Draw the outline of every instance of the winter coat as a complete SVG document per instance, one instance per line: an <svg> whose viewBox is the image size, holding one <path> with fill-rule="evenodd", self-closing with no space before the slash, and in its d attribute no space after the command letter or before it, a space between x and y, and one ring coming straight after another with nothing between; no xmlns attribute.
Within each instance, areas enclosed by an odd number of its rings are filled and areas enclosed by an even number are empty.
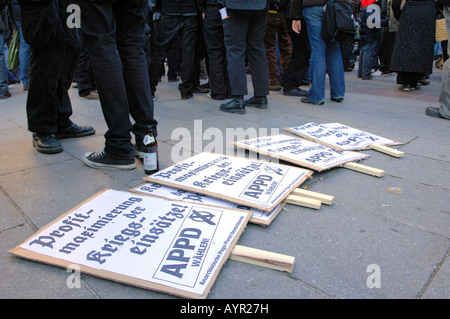
<svg viewBox="0 0 450 319"><path fill-rule="evenodd" d="M401 0L392 0L392 7L395 16L399 21L399 25L394 46L391 62L390 71L397 72L414 72L426 74L431 74L432 70L434 53L435 35L436 5L433 0L406 0L404 7L400 10Z"/></svg>
<svg viewBox="0 0 450 319"><path fill-rule="evenodd" d="M361 43L372 43L379 40L381 35L381 28L370 27L367 25L367 21L372 14L372 11L368 12L367 11L368 6L364 8L361 8L360 13L360 25L359 32ZM388 21L386 16L387 14L387 0L379 0L374 3L380 7L380 26L383 27L388 25Z"/></svg>

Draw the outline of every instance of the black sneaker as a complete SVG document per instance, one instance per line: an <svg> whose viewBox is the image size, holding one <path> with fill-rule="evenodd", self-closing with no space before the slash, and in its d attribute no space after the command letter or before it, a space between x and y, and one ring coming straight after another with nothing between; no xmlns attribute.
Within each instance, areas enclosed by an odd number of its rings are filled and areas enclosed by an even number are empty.
<svg viewBox="0 0 450 319"><path fill-rule="evenodd" d="M67 128L59 130L56 134L56 138L60 139L69 138L83 137L95 134L95 131L93 127L89 126L80 126L76 124L73 123L72 125Z"/></svg>
<svg viewBox="0 0 450 319"><path fill-rule="evenodd" d="M97 153L93 152L88 152L83 155L82 160L86 165L95 168L115 169L128 170L136 169L136 165L134 157L124 157L108 154L104 151L102 151Z"/></svg>
<svg viewBox="0 0 450 319"><path fill-rule="evenodd" d="M268 108L268 104L266 96L260 97L253 96L252 98L245 100L245 106L254 107L258 108L259 109L266 109Z"/></svg>
<svg viewBox="0 0 450 319"><path fill-rule="evenodd" d="M32 134L33 141L33 145L36 149L38 152L46 154L52 154L59 153L63 151L63 148L60 142L59 142L54 134L44 135L40 135L36 133Z"/></svg>

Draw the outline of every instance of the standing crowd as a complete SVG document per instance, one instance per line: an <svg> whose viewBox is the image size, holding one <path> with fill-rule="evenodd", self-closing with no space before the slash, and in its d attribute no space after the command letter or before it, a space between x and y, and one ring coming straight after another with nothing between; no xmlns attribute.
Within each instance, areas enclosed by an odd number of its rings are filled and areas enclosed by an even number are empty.
<svg viewBox="0 0 450 319"><path fill-rule="evenodd" d="M99 98L107 127L104 150L84 154L83 161L87 166L129 170L136 167L134 156L142 154L143 140L149 126L157 137L157 122L154 117L154 101L161 76L167 73L168 81L177 82L181 99L190 99L195 94L207 94L213 100L229 100L220 105L220 111L245 115L247 107L268 109L267 95L272 91L282 91L284 95L300 97L301 103L323 105L326 100L326 77L328 73L330 101L341 103L345 95L345 72L351 72L358 62L358 79L369 80L378 75L395 74L400 91L410 92L428 84L434 61L443 69L443 80L439 107L427 107L426 115L450 119L450 86L447 40L436 40L436 19L444 16L450 28L450 0L378 0L368 6L358 0L334 0L350 6L358 26L356 33L338 41L325 39L322 34L322 21L327 0L108 0L101 1L83 0L75 1L81 13L81 26L69 26L71 0L0 0L0 100L10 97L8 84L21 82L28 95L26 105L28 124L36 151L49 154L63 151L59 139L92 135L96 132L91 126L79 126L71 121L72 107L68 91L74 80L81 98ZM16 70L10 69L6 56L14 31L20 36L19 65ZM247 73L251 76L253 95L247 99ZM201 85L200 80L205 72L208 82ZM132 145L131 132L136 139Z"/></svg>

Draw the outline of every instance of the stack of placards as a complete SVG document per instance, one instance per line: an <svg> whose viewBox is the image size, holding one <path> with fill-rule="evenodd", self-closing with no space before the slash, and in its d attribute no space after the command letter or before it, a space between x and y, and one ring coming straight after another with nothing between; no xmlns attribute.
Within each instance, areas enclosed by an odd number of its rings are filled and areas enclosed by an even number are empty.
<svg viewBox="0 0 450 319"><path fill-rule="evenodd" d="M190 298L206 298L222 266L229 256L251 216L251 212L222 207L215 207L184 202L175 202L165 199L106 189L87 200L42 229L10 252L21 257L66 268L71 265L78 265L82 272L128 284Z"/></svg>
<svg viewBox="0 0 450 319"><path fill-rule="evenodd" d="M370 133L360 130L338 123L333 123L319 124L311 122L300 126L286 128L282 128L287 131L300 136L317 142L338 150L358 150L373 149L395 157L402 157L405 153L388 147L386 146L401 145L402 143L398 141L389 139Z"/></svg>
<svg viewBox="0 0 450 319"><path fill-rule="evenodd" d="M305 181L313 172L309 170L291 166L237 157L204 152L144 178L144 180L178 189L199 193L256 209L268 213L272 212L291 192Z"/></svg>
<svg viewBox="0 0 450 319"><path fill-rule="evenodd" d="M217 206L240 209L249 210L253 212L249 222L265 226L269 226L276 217L282 210L286 202L281 203L273 210L267 213L257 209L253 209L247 206L237 204L203 194L174 188L154 183L147 183L131 189L130 191L148 195L171 199L197 203L202 203L210 205Z"/></svg>

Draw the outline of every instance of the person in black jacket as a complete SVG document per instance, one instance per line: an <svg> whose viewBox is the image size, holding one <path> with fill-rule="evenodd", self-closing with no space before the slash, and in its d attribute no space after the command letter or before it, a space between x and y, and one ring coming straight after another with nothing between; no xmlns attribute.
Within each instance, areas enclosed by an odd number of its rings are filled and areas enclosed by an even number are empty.
<svg viewBox="0 0 450 319"><path fill-rule="evenodd" d="M227 53L228 67L228 71L233 98L230 102L220 105L220 111L241 114L246 114L246 106L262 109L267 109L268 105L266 95L269 95L269 76L267 59L264 45L265 25L268 8L268 4L267 0L254 0L250 1L228 0L226 2L228 17L224 21L224 28L225 42ZM245 54L247 54L254 92L254 96L244 101L244 95L248 95L245 61Z"/></svg>
<svg viewBox="0 0 450 319"><path fill-rule="evenodd" d="M30 59L29 87L26 107L29 131L33 132L33 144L37 151L48 154L58 153L64 151L59 139L64 138L88 136L94 134L95 130L89 126L79 126L71 121L72 107L68 91L71 85L75 68L77 64L80 45L77 30L69 28L66 22L69 15L67 8L71 2L70 0L18 0L21 8L21 20L23 31L23 35L31 50Z"/></svg>

